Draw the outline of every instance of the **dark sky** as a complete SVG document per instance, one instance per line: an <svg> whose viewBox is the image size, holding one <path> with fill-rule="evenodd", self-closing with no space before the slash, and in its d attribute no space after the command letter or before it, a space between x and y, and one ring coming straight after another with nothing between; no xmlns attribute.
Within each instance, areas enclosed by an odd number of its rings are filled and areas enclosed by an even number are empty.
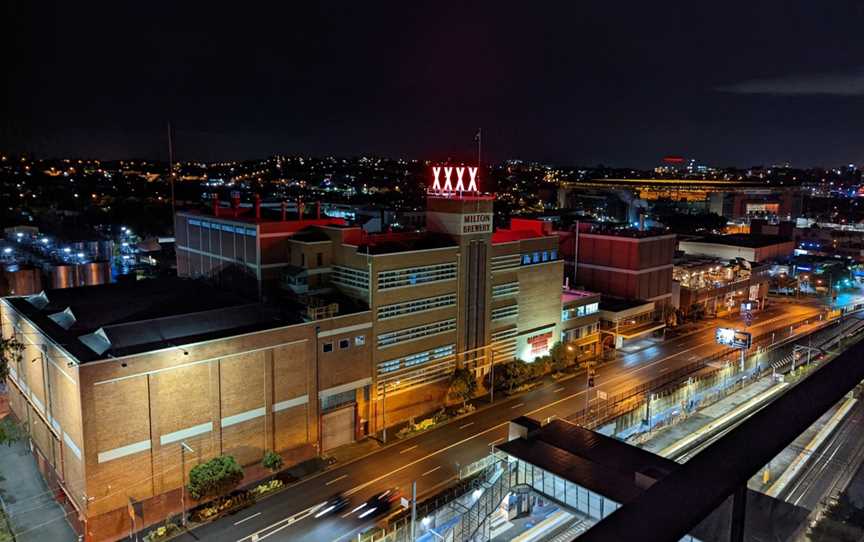
<svg viewBox="0 0 864 542"><path fill-rule="evenodd" d="M4 147L47 155L165 158L165 121L175 121L179 159L256 158L276 153L361 154L439 158L471 152L473 132L483 126L485 155L495 160L515 157L568 164L653 165L670 153L718 166L789 162L797 166L864 163L864 1L596 2L340 2L286 1L273 6L236 0L224 6L205 2L63 2L50 6L41 2L8 0L6 74L9 113L3 122Z"/></svg>

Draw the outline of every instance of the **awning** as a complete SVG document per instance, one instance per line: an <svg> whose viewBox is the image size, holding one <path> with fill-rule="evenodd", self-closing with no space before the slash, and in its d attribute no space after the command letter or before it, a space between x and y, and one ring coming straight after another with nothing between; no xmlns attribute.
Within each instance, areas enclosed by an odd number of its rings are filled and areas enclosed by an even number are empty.
<svg viewBox="0 0 864 542"><path fill-rule="evenodd" d="M619 331L617 334L626 339L636 338L657 330L665 328L665 323L652 322L636 326L635 326L624 331Z"/></svg>

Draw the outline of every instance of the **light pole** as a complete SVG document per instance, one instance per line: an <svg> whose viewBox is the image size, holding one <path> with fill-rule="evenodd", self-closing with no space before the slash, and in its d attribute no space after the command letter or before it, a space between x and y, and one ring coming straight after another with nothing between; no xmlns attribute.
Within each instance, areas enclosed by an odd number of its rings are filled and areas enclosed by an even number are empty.
<svg viewBox="0 0 864 542"><path fill-rule="evenodd" d="M385 445L387 442L387 433L386 410L386 393L388 384L385 380L383 383L382 404L382 412L383 434L383 441ZM396 380L393 384L399 385L400 381Z"/></svg>
<svg viewBox="0 0 864 542"><path fill-rule="evenodd" d="M181 461L181 507L182 511L181 520L182 526L185 528L187 524L187 518L185 500L185 481L186 477L185 462L185 452L194 453L194 450L184 441L180 441Z"/></svg>

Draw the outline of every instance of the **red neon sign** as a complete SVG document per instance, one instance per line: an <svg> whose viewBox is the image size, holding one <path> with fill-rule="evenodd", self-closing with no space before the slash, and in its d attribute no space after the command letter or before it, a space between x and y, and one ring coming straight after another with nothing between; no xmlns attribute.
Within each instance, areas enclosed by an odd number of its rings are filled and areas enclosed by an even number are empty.
<svg viewBox="0 0 864 542"><path fill-rule="evenodd" d="M431 191L435 193L448 194L462 192L479 192L477 183L478 179L478 167L467 167L435 166L432 168L434 180ZM464 180L466 168L469 176L469 180L466 188ZM452 179L454 170L456 174L456 183L454 187ZM442 186L441 179L441 174L443 170L444 176L444 181Z"/></svg>

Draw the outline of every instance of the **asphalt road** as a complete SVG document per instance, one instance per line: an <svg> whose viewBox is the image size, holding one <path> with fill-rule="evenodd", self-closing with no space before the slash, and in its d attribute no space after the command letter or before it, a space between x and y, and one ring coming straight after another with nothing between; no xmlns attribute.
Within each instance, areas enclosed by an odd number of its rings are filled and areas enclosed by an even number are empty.
<svg viewBox="0 0 864 542"><path fill-rule="evenodd" d="M348 495L352 502L346 512L374 494L395 486L406 492L413 481L417 480L419 497L433 495L454 481L459 465L467 465L487 455L491 446L505 440L508 420L524 415L542 419L551 416L568 417L585 407L587 381L584 373L563 382L549 382L525 394L495 402L495 407L482 409L468 416L404 441L394 443L358 460L337 466L301 481L293 487L236 514L199 528L179 540L250 541L255 540L313 542L348 540L372 522L342 515L315 518L316 507L338 492ZM741 327L741 321L717 319L698 331L664 341L643 350L623 355L597 368L596 387L612 395L627 390L720 351L721 347L715 344L714 331L718 326ZM777 302L755 317L749 329L756 334L776 329L778 341L787 334L792 323L816 317L819 307Z"/></svg>

